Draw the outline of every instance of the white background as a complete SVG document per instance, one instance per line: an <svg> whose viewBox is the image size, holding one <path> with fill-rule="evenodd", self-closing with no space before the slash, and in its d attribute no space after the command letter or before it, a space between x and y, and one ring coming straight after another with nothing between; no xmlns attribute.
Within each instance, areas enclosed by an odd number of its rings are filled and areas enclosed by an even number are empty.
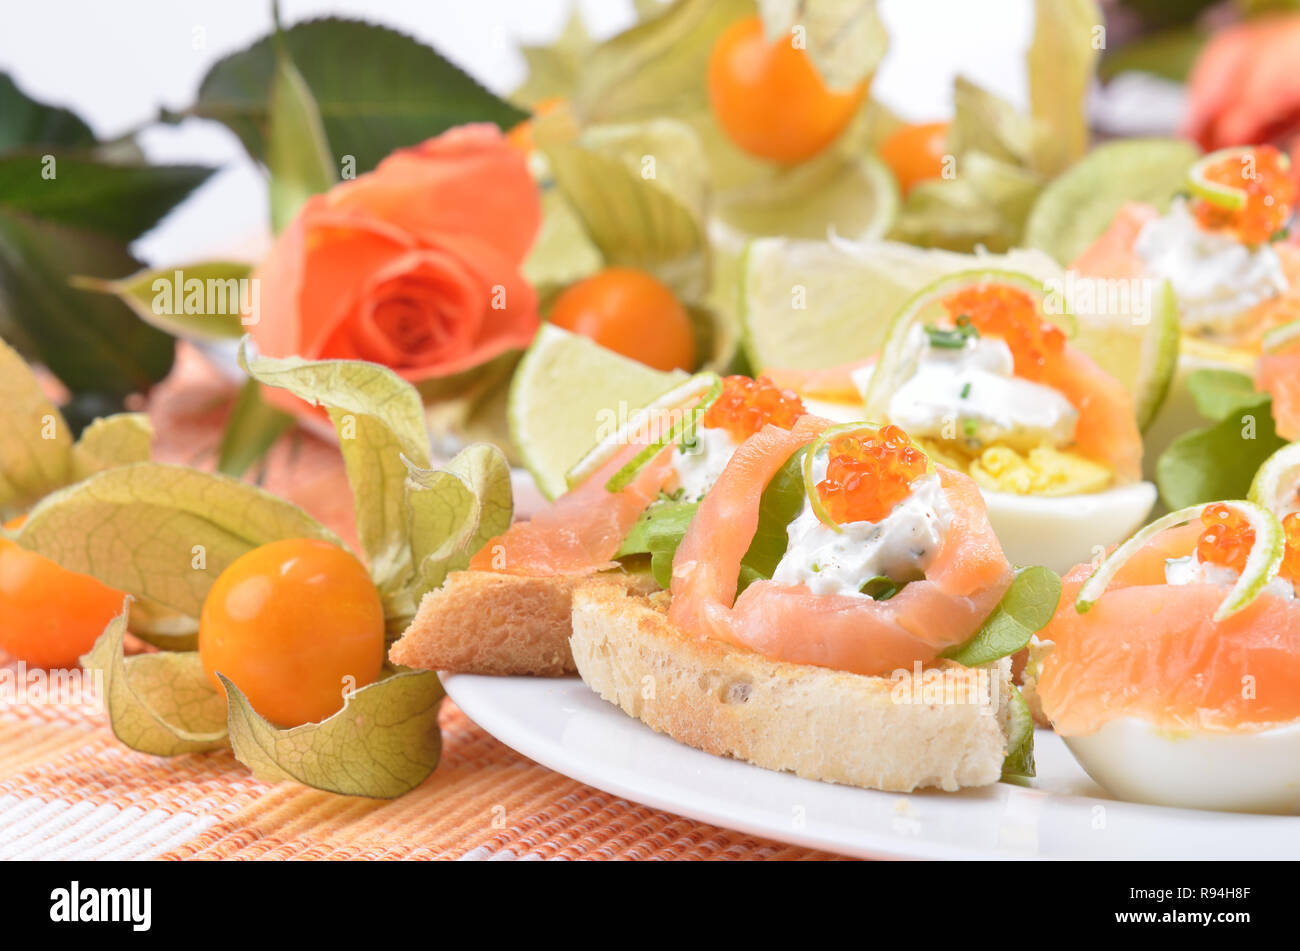
<svg viewBox="0 0 1300 951"><path fill-rule="evenodd" d="M4 0L0 17L0 69L11 73L21 89L35 98L75 109L102 138L117 135L149 122L161 108L182 109L191 102L208 67L219 57L248 45L271 29L270 0L41 0L35 4ZM952 78L959 72L1022 105L1027 97L1022 57L1033 27L1030 0L881 0L881 12L890 34L890 52L875 81L874 94L910 119L923 120L948 116ZM190 119L178 127L153 127L140 140L152 160L201 163L221 170L135 247L149 264L173 264L221 255L255 259L265 249L266 205L264 177L232 134L216 123ZM365 19L405 31L432 45L498 93L507 93L524 78L518 44L544 42L561 29L571 0L281 0L285 24L329 14ZM591 33L603 37L633 22L631 0L579 0Z"/></svg>

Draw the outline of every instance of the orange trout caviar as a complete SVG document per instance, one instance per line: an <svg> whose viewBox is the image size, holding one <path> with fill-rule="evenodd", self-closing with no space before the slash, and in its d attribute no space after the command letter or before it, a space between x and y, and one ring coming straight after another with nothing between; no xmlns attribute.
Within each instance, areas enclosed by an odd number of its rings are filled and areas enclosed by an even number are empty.
<svg viewBox="0 0 1300 951"><path fill-rule="evenodd" d="M722 393L703 415L701 422L704 427L725 429L736 441L741 441L758 432L765 425L770 424L789 430L806 411L800 398L791 391L779 389L771 380L763 375L754 380L740 374L724 378Z"/></svg>
<svg viewBox="0 0 1300 951"><path fill-rule="evenodd" d="M982 335L995 336L1004 339L1013 356L1016 375L1029 380L1041 380L1047 372L1048 364L1063 353L1066 338L1062 330L1053 323L1041 317L1034 299L1024 291L1009 284L972 285L944 298L942 303L955 324L964 317Z"/></svg>
<svg viewBox="0 0 1300 951"><path fill-rule="evenodd" d="M1239 574L1244 570L1251 549L1255 540L1255 533L1246 518L1230 506L1222 503L1216 503L1209 506L1202 512L1201 520L1205 528L1198 539L1196 549L1197 558L1203 563L1211 563L1230 568Z"/></svg>
<svg viewBox="0 0 1300 951"><path fill-rule="evenodd" d="M1279 573L1281 577L1295 585L1300 585L1300 512L1293 512L1285 517L1282 521L1285 538L1285 554Z"/></svg>
<svg viewBox="0 0 1300 951"><path fill-rule="evenodd" d="M1216 183L1242 189L1246 194L1245 206L1239 209L1227 209L1201 197L1192 202L1193 210L1200 225L1208 231L1231 231L1245 244L1261 244L1273 238L1288 223L1296 198L1297 186L1285 164L1284 154L1272 146L1259 146L1247 156L1230 155L1206 169L1206 178Z"/></svg>
<svg viewBox="0 0 1300 951"><path fill-rule="evenodd" d="M826 476L816 487L827 512L836 523L864 521L879 522L909 495L911 484L925 473L928 459L901 428L887 424L877 432L861 431L832 438L828 445L829 455Z"/></svg>

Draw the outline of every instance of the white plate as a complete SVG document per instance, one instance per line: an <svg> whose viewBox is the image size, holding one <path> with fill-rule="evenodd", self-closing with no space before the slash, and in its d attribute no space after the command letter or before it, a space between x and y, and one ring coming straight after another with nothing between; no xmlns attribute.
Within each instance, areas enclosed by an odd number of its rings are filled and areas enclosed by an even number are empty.
<svg viewBox="0 0 1300 951"><path fill-rule="evenodd" d="M653 731L596 696L578 679L501 678L448 674L443 678L449 695L474 722L503 743L545 766L614 795L701 821L784 842L865 858L1293 858L1300 853L1300 818L1236 814L1146 806L1111 800L1082 772L1056 735L1040 729L1035 741L1039 776L1033 789L1002 784L953 794L929 792L906 795L871 791L807 780L699 752Z"/></svg>

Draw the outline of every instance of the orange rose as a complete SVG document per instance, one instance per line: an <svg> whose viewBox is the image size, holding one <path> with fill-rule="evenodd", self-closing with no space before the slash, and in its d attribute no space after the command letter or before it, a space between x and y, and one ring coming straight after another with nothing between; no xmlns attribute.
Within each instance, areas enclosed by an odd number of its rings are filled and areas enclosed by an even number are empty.
<svg viewBox="0 0 1300 951"><path fill-rule="evenodd" d="M389 366L412 383L450 375L478 366L508 350L527 346L539 325L536 295L519 271L540 224L540 201L522 156L493 125L479 124L458 127L419 145L392 153L373 171L310 199L280 236L254 276L261 279L258 315L250 328L260 354L318 359L362 359Z"/></svg>

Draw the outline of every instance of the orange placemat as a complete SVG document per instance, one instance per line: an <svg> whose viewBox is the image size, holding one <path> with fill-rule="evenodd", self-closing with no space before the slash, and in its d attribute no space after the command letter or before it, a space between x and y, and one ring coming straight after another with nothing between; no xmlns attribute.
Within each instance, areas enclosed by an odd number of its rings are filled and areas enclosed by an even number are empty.
<svg viewBox="0 0 1300 951"><path fill-rule="evenodd" d="M165 759L136 753L116 742L102 714L49 697L31 696L0 702L0 859L39 858L172 859L431 859L608 859L811 859L832 857L688 820L611 796L537 765L484 733L448 699L442 710L443 758L437 771L416 790L392 802L347 798L288 783L273 785L258 781L227 751ZM156 456L162 460L209 466L234 391L193 352L183 347L176 372L153 396L150 411L157 429ZM281 441L257 476L266 488L290 498L348 538L352 536L350 496L336 449L315 437L297 432ZM0 669L18 677L18 664L0 654Z"/></svg>

